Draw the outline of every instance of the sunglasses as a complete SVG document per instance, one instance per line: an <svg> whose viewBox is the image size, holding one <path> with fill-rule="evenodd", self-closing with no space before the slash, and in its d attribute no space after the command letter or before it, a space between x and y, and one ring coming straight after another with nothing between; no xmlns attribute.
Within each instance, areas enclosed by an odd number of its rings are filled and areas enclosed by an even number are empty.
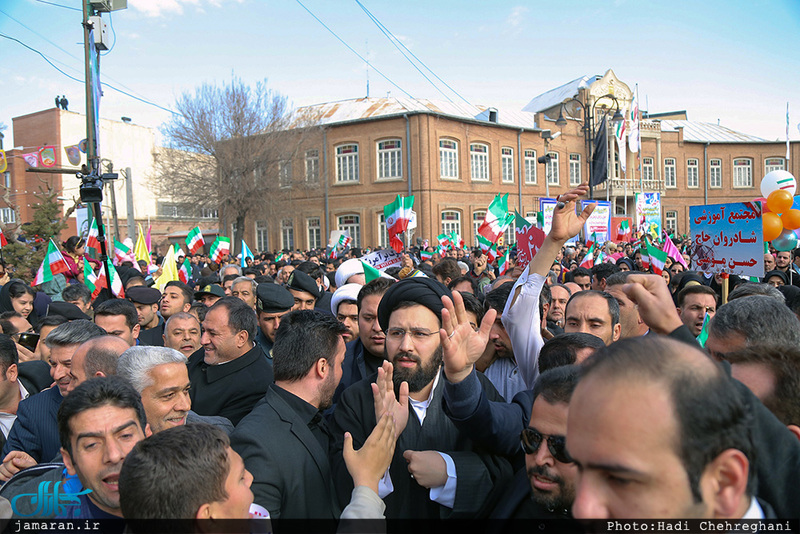
<svg viewBox="0 0 800 534"><path fill-rule="evenodd" d="M525 454L535 454L539 449L543 441L547 441L547 446L550 453L554 459L562 463L573 463L572 459L566 451L566 441L565 436L559 436L545 435L541 433L533 427L528 427L521 432L521 445Z"/></svg>

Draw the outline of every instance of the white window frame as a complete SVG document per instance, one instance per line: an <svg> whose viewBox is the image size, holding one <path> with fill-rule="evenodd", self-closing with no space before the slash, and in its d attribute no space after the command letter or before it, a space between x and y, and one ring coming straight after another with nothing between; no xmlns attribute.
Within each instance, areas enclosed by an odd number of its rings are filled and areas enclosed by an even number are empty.
<svg viewBox="0 0 800 534"><path fill-rule="evenodd" d="M506 229L503 234L503 245L507 247L511 246L516 242L515 231L515 220L513 220Z"/></svg>
<svg viewBox="0 0 800 534"><path fill-rule="evenodd" d="M473 222L473 242L476 247L478 243L477 235L478 237L478 229L483 222L485 218L486 214L486 210L477 210L473 212L472 220Z"/></svg>
<svg viewBox="0 0 800 534"><path fill-rule="evenodd" d="M10 189L11 187L11 175L10 171L4 171L4 185L6 189Z"/></svg>
<svg viewBox="0 0 800 534"><path fill-rule="evenodd" d="M770 158L765 158L764 162L765 170L764 169L765 175L770 172L777 170L786 170L786 160L782 157L768 157Z"/></svg>
<svg viewBox="0 0 800 534"><path fill-rule="evenodd" d="M269 251L269 246L268 225L267 221L262 220L255 222L255 227L256 247L257 251L262 253Z"/></svg>
<svg viewBox="0 0 800 534"><path fill-rule="evenodd" d="M219 219L218 212L218 208L212 208L200 207L200 219Z"/></svg>
<svg viewBox="0 0 800 534"><path fill-rule="evenodd" d="M361 241L360 215L351 213L347 214L344 214L337 217L337 229L345 232L351 237L350 247L361 247ZM350 220L346 220L349 218L353 218Z"/></svg>
<svg viewBox="0 0 800 534"><path fill-rule="evenodd" d="M501 147L501 155L502 183L514 183L514 165L513 160L514 152L512 148L508 147Z"/></svg>
<svg viewBox="0 0 800 534"><path fill-rule="evenodd" d="M450 139L439 139L440 171L440 178L447 180L459 180L459 163L458 141ZM444 145L453 145L451 146L442 146Z"/></svg>
<svg viewBox="0 0 800 534"><path fill-rule="evenodd" d="M356 143L347 143L335 147L336 159L336 183L354 184L359 182L359 145Z"/></svg>
<svg viewBox="0 0 800 534"><path fill-rule="evenodd" d="M642 177L643 181L650 181L654 180L654 161L652 157L645 157L642 161Z"/></svg>
<svg viewBox="0 0 800 534"><path fill-rule="evenodd" d="M5 224L16 223L16 213L14 209L10 207L5 207L0 209L0 222Z"/></svg>
<svg viewBox="0 0 800 534"><path fill-rule="evenodd" d="M678 212L673 210L665 211L665 220L664 229L669 233L670 229L677 233L677 226Z"/></svg>
<svg viewBox="0 0 800 534"><path fill-rule="evenodd" d="M489 145L482 143L470 143L470 150L471 176L471 181L486 182L490 182L489 156Z"/></svg>
<svg viewBox="0 0 800 534"><path fill-rule="evenodd" d="M305 152L305 181L308 183L319 183L319 178L320 163L319 160L319 149L310 149Z"/></svg>
<svg viewBox="0 0 800 534"><path fill-rule="evenodd" d="M321 217L306 217L307 246L308 250L322 248L321 225Z"/></svg>
<svg viewBox="0 0 800 534"><path fill-rule="evenodd" d="M461 213L460 211L449 209L451 210L443 210L441 214L441 232L449 236L453 232L457 232L461 237ZM454 213L455 218L445 218Z"/></svg>
<svg viewBox="0 0 800 534"><path fill-rule="evenodd" d="M688 158L687 161L687 188L699 188L699 160L695 158Z"/></svg>
<svg viewBox="0 0 800 534"><path fill-rule="evenodd" d="M548 185L556 186L560 185L559 166L559 157L558 152L552 152L552 151L545 154L550 156L550 160L546 164L546 177Z"/></svg>
<svg viewBox="0 0 800 534"><path fill-rule="evenodd" d="M664 182L665 188L677 188L676 165L676 158L664 158Z"/></svg>
<svg viewBox="0 0 800 534"><path fill-rule="evenodd" d="M580 185L581 181L581 158L580 154L576 153L570 153L568 157L569 157L569 182L570 186L576 186Z"/></svg>
<svg viewBox="0 0 800 534"><path fill-rule="evenodd" d="M525 149L524 154L525 184L532 185L537 185L537 158L536 151L532 149Z"/></svg>
<svg viewBox="0 0 800 534"><path fill-rule="evenodd" d="M717 189L722 188L722 160L717 158L709 159L709 188Z"/></svg>
<svg viewBox="0 0 800 534"><path fill-rule="evenodd" d="M752 167L752 158L735 158L733 161L733 189L753 188Z"/></svg>
<svg viewBox="0 0 800 534"><path fill-rule="evenodd" d="M281 219L281 249L291 251L295 250L293 219Z"/></svg>
<svg viewBox="0 0 800 534"><path fill-rule="evenodd" d="M286 189L291 188L292 184L292 164L291 160L284 160L279 162L278 167L279 165L279 187L282 189Z"/></svg>
<svg viewBox="0 0 800 534"><path fill-rule="evenodd" d="M402 179L403 175L402 164L402 139L394 138L380 141L376 143L377 159L377 180L391 180ZM391 144L396 144L396 146L388 147Z"/></svg>
<svg viewBox="0 0 800 534"><path fill-rule="evenodd" d="M386 227L385 218L385 213L378 213L378 229L379 227L378 244L379 248L384 249L390 246L390 241Z"/></svg>

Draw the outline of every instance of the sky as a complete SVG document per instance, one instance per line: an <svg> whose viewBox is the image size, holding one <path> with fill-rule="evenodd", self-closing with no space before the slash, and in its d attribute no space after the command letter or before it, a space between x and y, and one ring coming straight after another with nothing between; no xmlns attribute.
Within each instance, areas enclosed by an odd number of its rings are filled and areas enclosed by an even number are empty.
<svg viewBox="0 0 800 534"><path fill-rule="evenodd" d="M112 49L101 58L101 79L106 85L101 105L102 118L130 117L134 123L157 128L170 118L176 97L205 83L222 84L237 76L250 85L264 80L296 106L357 98L369 95L454 100L518 111L535 96L584 75L602 75L609 69L631 87L638 86L641 109L655 113L685 109L690 120L715 123L769 140L785 139L787 101L789 105L791 139L800 140L800 1L682 0L542 1L297 0L129 0L127 9L110 13ZM43 54L64 73L83 80L83 53L80 0L0 0L0 35L15 38ZM29 48L0 36L0 123L6 125L4 148L13 147L12 118L52 107L55 95L67 95L70 110L84 112L83 84L66 77ZM435 84L423 77L381 31L364 8L436 75L418 66ZM135 96L123 95L109 85Z"/></svg>

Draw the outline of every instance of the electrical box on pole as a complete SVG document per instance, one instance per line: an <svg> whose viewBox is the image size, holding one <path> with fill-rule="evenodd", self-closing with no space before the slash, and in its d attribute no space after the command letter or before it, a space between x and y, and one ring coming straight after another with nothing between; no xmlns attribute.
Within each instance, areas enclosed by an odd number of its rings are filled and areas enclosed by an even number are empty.
<svg viewBox="0 0 800 534"><path fill-rule="evenodd" d="M93 31L94 44L97 50L109 50L108 29L108 25L99 15L88 17L89 23L92 25Z"/></svg>
<svg viewBox="0 0 800 534"><path fill-rule="evenodd" d="M108 12L115 11L127 8L127 0L89 0L89 3L96 12Z"/></svg>

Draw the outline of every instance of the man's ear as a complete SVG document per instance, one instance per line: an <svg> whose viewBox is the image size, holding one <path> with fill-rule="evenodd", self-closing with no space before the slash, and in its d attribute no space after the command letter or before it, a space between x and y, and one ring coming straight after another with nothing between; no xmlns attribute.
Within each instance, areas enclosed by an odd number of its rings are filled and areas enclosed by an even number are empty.
<svg viewBox="0 0 800 534"><path fill-rule="evenodd" d="M799 426L790 424L786 427L795 435L796 438L800 440L800 428Z"/></svg>
<svg viewBox="0 0 800 534"><path fill-rule="evenodd" d="M17 380L18 376L18 368L17 364L11 364L7 369L6 374L6 378L7 380L12 382Z"/></svg>
<svg viewBox="0 0 800 534"><path fill-rule="evenodd" d="M321 379L325 378L330 371L330 368L328 360L324 358L321 358L317 360L314 368L316 372L317 377L321 378Z"/></svg>
<svg viewBox="0 0 800 534"><path fill-rule="evenodd" d="M712 503L714 518L741 518L750 504L746 494L749 472L749 462L745 454L736 449L726 449L707 465L701 480L701 487L709 491L706 502Z"/></svg>
<svg viewBox="0 0 800 534"><path fill-rule="evenodd" d="M132 334L134 339L138 339L140 333L141 327L139 324L136 324L132 329Z"/></svg>
<svg viewBox="0 0 800 534"><path fill-rule="evenodd" d="M621 333L621 326L618 322L616 325L614 325L612 336L612 341L616 341L620 339Z"/></svg>
<svg viewBox="0 0 800 534"><path fill-rule="evenodd" d="M75 476L76 472L74 468L74 465L68 452L62 447L60 450L62 457L64 463L66 467L69 474Z"/></svg>

